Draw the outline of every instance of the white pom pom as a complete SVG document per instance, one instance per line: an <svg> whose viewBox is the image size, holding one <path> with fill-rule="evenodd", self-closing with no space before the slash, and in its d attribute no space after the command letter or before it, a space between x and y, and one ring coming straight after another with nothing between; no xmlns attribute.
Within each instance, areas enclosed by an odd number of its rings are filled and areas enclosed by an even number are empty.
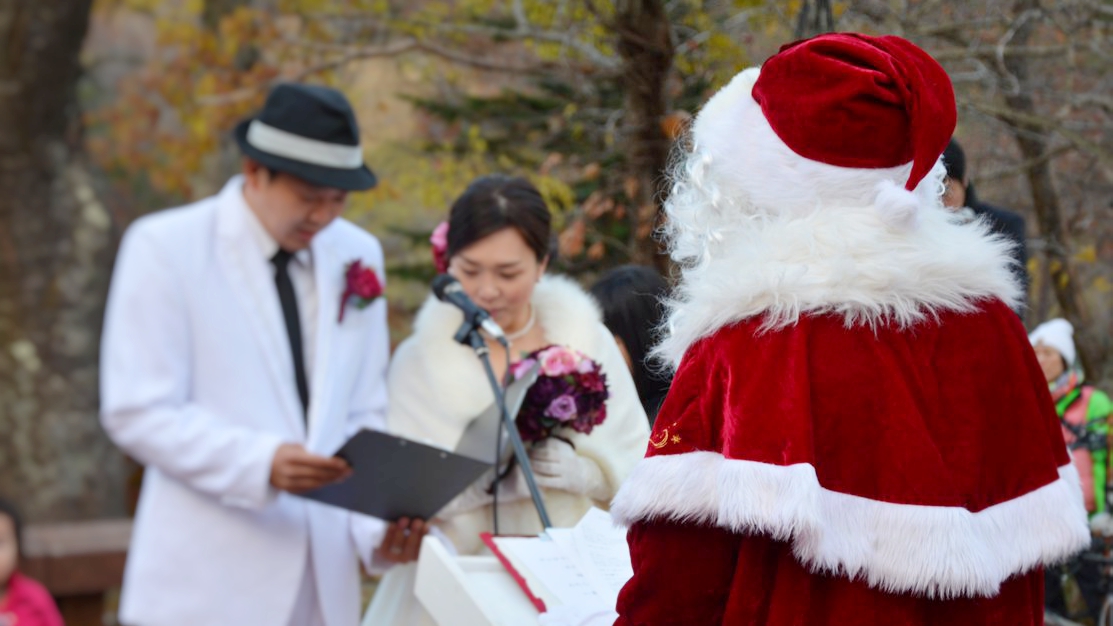
<svg viewBox="0 0 1113 626"><path fill-rule="evenodd" d="M913 228L916 224L920 207L920 203L915 194L889 180L885 180L877 184L877 194L874 204L886 224L895 229L906 229Z"/></svg>

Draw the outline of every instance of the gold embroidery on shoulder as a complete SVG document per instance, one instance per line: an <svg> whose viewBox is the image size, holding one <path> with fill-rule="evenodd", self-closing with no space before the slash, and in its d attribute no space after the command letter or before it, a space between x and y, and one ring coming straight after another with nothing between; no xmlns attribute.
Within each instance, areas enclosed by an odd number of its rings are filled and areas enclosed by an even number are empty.
<svg viewBox="0 0 1113 626"><path fill-rule="evenodd" d="M667 427L663 431L659 441L654 441L651 436L650 442L653 447L659 450L669 443L669 432Z"/></svg>

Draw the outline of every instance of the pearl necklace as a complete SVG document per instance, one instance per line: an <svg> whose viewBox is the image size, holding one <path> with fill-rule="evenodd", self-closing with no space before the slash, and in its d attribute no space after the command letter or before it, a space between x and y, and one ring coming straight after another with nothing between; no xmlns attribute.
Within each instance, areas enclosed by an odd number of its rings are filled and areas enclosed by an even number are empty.
<svg viewBox="0 0 1113 626"><path fill-rule="evenodd" d="M505 337L508 343L512 343L517 340L525 336L535 327L536 319L535 309L530 304L530 316L526 324L520 329L512 333L506 333Z"/></svg>

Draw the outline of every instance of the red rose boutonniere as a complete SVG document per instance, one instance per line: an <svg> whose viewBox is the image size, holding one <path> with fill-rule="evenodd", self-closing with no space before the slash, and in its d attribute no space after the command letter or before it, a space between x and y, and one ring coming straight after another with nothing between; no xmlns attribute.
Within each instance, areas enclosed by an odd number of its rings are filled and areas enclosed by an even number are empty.
<svg viewBox="0 0 1113 626"><path fill-rule="evenodd" d="M345 273L346 283L340 304L339 322L343 321L347 304L354 299L356 308L363 309L383 294L383 287L374 269L370 267L366 267L357 259L347 265Z"/></svg>

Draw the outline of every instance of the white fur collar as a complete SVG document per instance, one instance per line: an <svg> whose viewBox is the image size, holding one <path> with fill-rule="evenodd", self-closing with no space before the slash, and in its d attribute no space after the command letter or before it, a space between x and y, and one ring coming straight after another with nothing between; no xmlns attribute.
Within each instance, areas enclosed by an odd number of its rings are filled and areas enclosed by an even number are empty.
<svg viewBox="0 0 1113 626"><path fill-rule="evenodd" d="M970 311L979 299L998 298L1012 305L1020 293L1010 269L1009 242L990 235L986 223L957 224L944 210L928 210L919 216L919 225L907 231L889 227L871 206L857 209L834 208L801 218L754 220L748 228L732 231L729 249L720 249L699 266L686 270L670 308L668 335L657 351L668 363L677 364L691 343L725 326L753 316L765 315L770 328L792 325L803 313L830 313L844 316L847 325L872 325L886 321L908 327L942 310Z"/></svg>

